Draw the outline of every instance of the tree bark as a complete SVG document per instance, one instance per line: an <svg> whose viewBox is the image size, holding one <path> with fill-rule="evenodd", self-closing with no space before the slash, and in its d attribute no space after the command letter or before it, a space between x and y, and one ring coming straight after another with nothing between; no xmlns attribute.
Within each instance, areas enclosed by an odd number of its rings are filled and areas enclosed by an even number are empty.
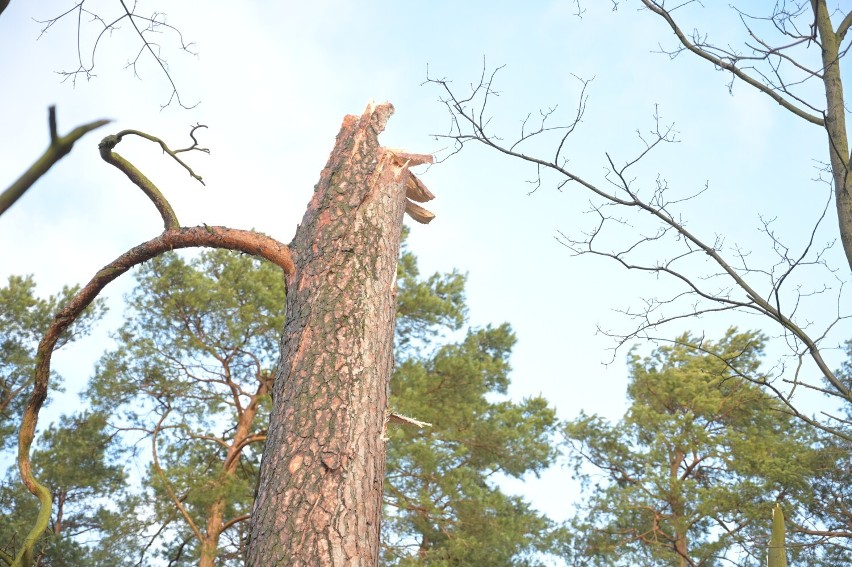
<svg viewBox="0 0 852 567"><path fill-rule="evenodd" d="M377 565L385 457L384 430L393 347L397 262L409 171L392 152L380 147L377 138L394 108L388 103L369 105L362 116L347 116L302 222L291 245L296 271L288 276L287 317L273 391L274 402L249 534L247 565L258 567L290 565L369 566Z"/></svg>
<svg viewBox="0 0 852 567"><path fill-rule="evenodd" d="M689 557L688 540L688 531L685 526L686 516L685 506L680 492L676 487L680 480L679 469L684 460L685 456L684 452L680 449L676 447L670 466L670 474L671 492L668 502L672 515L671 520L674 531L675 538L673 542L673 548L678 557L678 567L687 567L693 564Z"/></svg>
<svg viewBox="0 0 852 567"><path fill-rule="evenodd" d="M215 563L218 552L218 542L220 535L217 530L218 526L221 525L221 502L217 502L214 506L216 508L208 519L207 530L204 537L200 542L200 557L198 567L215 567ZM214 524L218 520L219 524Z"/></svg>
<svg viewBox="0 0 852 567"><path fill-rule="evenodd" d="M243 408L237 394L241 389L232 379L230 368L226 365L225 372L226 380L234 395L234 403L238 413L237 426L223 462L220 481L226 483L237 473L245 447L252 442L251 429L258 412L261 397L268 393L268 380L258 373L259 386L255 394L251 396L249 403ZM233 518L226 523L224 519L228 500L226 496L222 495L215 500L207 511L207 519L206 528L200 541L200 558L198 567L215 567L219 551L219 542L224 531L235 524L239 518Z"/></svg>
<svg viewBox="0 0 852 567"><path fill-rule="evenodd" d="M826 97L825 128L828 136L830 160L835 188L835 196L841 240L850 269L852 269L852 177L849 172L850 156L846 127L845 106L840 65L840 39L832 27L829 10L824 0L813 1L813 7L815 14L815 22L820 41L823 67L823 80Z"/></svg>

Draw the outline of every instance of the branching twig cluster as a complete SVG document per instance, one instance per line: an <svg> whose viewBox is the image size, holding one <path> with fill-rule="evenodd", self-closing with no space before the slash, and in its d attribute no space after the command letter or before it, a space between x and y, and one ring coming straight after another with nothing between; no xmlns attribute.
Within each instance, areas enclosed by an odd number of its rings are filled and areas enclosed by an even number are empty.
<svg viewBox="0 0 852 567"><path fill-rule="evenodd" d="M709 39L708 34L695 30L689 35L675 19L674 12L690 6L700 6L700 2L689 0L673 6L664 0L641 0L643 7L662 19L678 40L677 47L659 49L673 58L682 52L689 52L712 64L716 69L730 73L729 91L737 80L767 96L799 118L825 129L841 240L848 264L852 270L852 177L850 173L850 152L846 124L846 103L843 93L841 64L852 46L847 37L852 21L852 11L843 12L838 8L830 7L827 0L798 0L775 3L769 16L757 16L731 6L748 36L742 47L720 46Z"/></svg>
<svg viewBox="0 0 852 567"><path fill-rule="evenodd" d="M189 172L190 176L204 185L202 177L197 174L182 160L176 154L194 150L209 153L209 149L200 147L194 135L196 130L207 126L198 124L192 127L190 134L194 144L186 148L175 150L171 150L161 139L137 130L123 130L116 134L105 137L99 144L99 149L103 159L120 170L149 197L163 218L165 230L175 229L180 226L175 213L158 188L133 165L112 150L126 135L135 135L156 143L171 157Z"/></svg>
<svg viewBox="0 0 852 567"><path fill-rule="evenodd" d="M125 66L126 69L131 69L135 77L139 78L139 63L146 54L151 56L166 78L172 90L166 103L160 106L164 109L174 101L187 110L193 108L199 103L185 104L182 100L159 41L167 33L176 38L179 50L197 57L194 43L186 41L179 29L168 23L166 14L156 11L148 15L139 14L137 0L130 3L120 0L121 10L116 16L106 18L86 7L86 0L78 0L73 7L54 17L37 21L42 27L40 36L62 21L71 18L76 20L77 41L76 45L77 61L77 69L59 72L64 81L70 80L73 85L81 77L89 80L94 77L96 55L102 41L120 31L122 22L129 24L133 33L141 43L138 50ZM90 49L85 48L84 27L87 25L95 26L98 30Z"/></svg>

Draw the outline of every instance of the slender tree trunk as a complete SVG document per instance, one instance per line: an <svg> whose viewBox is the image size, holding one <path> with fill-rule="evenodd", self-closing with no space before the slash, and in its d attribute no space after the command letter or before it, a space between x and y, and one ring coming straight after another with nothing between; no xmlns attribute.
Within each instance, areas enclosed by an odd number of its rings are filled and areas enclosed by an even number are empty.
<svg viewBox="0 0 852 567"><path fill-rule="evenodd" d="M261 379L258 389L247 406L239 412L238 423L230 446L223 462L221 481L227 482L236 474L242 454L258 411L260 398L268 393L267 381ZM199 567L215 567L219 549L219 541L225 527L225 520L226 497L222 495L213 502L207 512L207 522L204 537L200 542L200 552ZM225 370L229 385L234 389L234 396L238 397L237 390L231 379L230 369L226 366ZM235 404L241 403L236 399Z"/></svg>
<svg viewBox="0 0 852 567"><path fill-rule="evenodd" d="M64 505L66 495L63 491L58 493L55 498L56 502L56 518L54 526L54 535L60 535L63 527Z"/></svg>
<svg viewBox="0 0 852 567"><path fill-rule="evenodd" d="M215 567L218 553L218 546L221 526L222 524L222 513L223 503L220 498L213 506L209 516L204 539L200 541L200 557L198 567Z"/></svg>
<svg viewBox="0 0 852 567"><path fill-rule="evenodd" d="M679 556L678 561L678 567L688 567L688 559L687 561L688 553L688 549L687 545L686 534L679 531L676 533L677 539L675 543L675 549Z"/></svg>
<svg viewBox="0 0 852 567"><path fill-rule="evenodd" d="M363 116L347 116L291 247L296 273L288 278L287 313L281 356L273 389L274 403L250 527L247 565L255 567L294 565L374 566L378 559L385 455L384 432L395 320L395 283L408 169L379 146L377 138L394 108L388 103L368 107Z"/></svg>
<svg viewBox="0 0 852 567"><path fill-rule="evenodd" d="M833 29L829 11L825 0L812 0L816 24L821 46L823 69L823 80L826 96L825 128L828 136L830 160L835 189L835 195L841 241L851 270L852 268L852 176L849 171L850 157L846 126L845 106L840 65L839 47L841 40Z"/></svg>
<svg viewBox="0 0 852 567"><path fill-rule="evenodd" d="M674 529L675 538L673 544L674 550L678 556L678 567L687 567L693 563L689 559L688 536L687 530L683 526L685 519L685 507L680 490L676 487L680 480L679 469L685 457L684 452L679 449L675 449L670 466L671 496L669 503L672 515L671 521Z"/></svg>

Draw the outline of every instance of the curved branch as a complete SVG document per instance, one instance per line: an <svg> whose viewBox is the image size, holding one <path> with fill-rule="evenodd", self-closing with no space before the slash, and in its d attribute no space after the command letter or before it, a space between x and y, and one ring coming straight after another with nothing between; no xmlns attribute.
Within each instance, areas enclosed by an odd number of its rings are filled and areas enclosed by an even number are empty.
<svg viewBox="0 0 852 567"><path fill-rule="evenodd" d="M852 23L852 12L848 12L839 25L836 32L838 42L842 42L849 28Z"/></svg>
<svg viewBox="0 0 852 567"><path fill-rule="evenodd" d="M250 519L250 514L244 514L233 518L224 523L221 531L223 532L240 522Z"/></svg>
<svg viewBox="0 0 852 567"><path fill-rule="evenodd" d="M254 443L267 441L267 434L264 429L263 431L250 435L241 440L238 444L234 445L232 449L234 456L227 459L223 464L223 468L227 468L241 455L241 451L246 447Z"/></svg>
<svg viewBox="0 0 852 567"><path fill-rule="evenodd" d="M199 123L192 128L190 135L194 143L189 147L177 150L172 150L159 138L137 130L126 130L104 137L98 146L102 159L122 171L153 203L163 218L165 230L178 229L180 225L175 212L167 200L156 186L146 176L127 160L111 150L127 135L135 135L159 144L163 151L169 155L189 172L192 177L204 185L202 178L197 174L183 161L175 154L193 150L209 153L209 149L199 147L194 135L196 129L207 127Z"/></svg>
<svg viewBox="0 0 852 567"><path fill-rule="evenodd" d="M56 163L71 151L75 142L89 132L107 124L111 120L99 120L77 127L65 136L59 137L57 133L55 106L49 106L49 115L50 145L41 157L17 180L0 195L0 216L6 211L39 179ZM0 12L2 12L2 4L0 4Z"/></svg>
<svg viewBox="0 0 852 567"><path fill-rule="evenodd" d="M55 316L39 345L37 352L33 391L23 415L19 436L18 464L21 477L28 490L40 499L40 510L36 523L24 541L13 565L23 566L30 557L35 544L48 525L51 512L51 495L49 490L38 482L32 473L29 454L33 440L39 412L46 398L50 373L50 364L53 351L60 336L95 299L105 286L135 266L168 251L176 249L194 247L208 247L235 250L267 259L280 267L289 278L294 274L295 269L289 248L276 240L259 233L222 227L205 227L178 228L168 230L159 236L131 249L100 270Z"/></svg>
<svg viewBox="0 0 852 567"><path fill-rule="evenodd" d="M110 150L119 142L116 136L111 135L104 138L98 146L103 160L119 169L137 186L148 196L162 216L165 230L175 229L180 226L176 214L169 203L155 185L140 171L128 161L118 154Z"/></svg>

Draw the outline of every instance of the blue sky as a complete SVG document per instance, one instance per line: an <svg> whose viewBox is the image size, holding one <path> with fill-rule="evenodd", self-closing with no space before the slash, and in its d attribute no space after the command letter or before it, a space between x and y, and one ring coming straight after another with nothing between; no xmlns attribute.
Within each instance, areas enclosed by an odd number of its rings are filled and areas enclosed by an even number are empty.
<svg viewBox="0 0 852 567"><path fill-rule="evenodd" d="M185 103L201 102L194 110L161 106L171 90L149 58L139 60L140 81L123 68L139 47L127 24L98 48L94 79L62 84L55 71L76 67L75 20L62 21L39 39L40 25L32 20L56 16L74 3L50 0L36 3L12 2L0 20L4 109L0 119L0 186L7 186L47 145L46 107L57 104L61 132L102 117L116 122L87 137L1 219L0 277L32 272L44 293L53 293L64 284L82 283L122 251L159 233L162 225L154 209L118 172L100 160L96 146L101 136L126 128L142 129L180 148L190 125L199 122L210 126L199 137L212 153L188 158L208 184L202 188L152 146L128 139L116 150L139 166L168 195L183 225L208 224L257 229L289 243L346 113L359 114L370 99L391 101L397 109L382 138L384 146L439 153L448 143L430 135L447 132L448 120L436 87L422 84L427 74L449 78L460 89L477 80L483 66L507 65L497 76L494 124L508 139L526 114L558 104L564 120L573 117L580 89L575 75L589 80L587 113L566 146L572 168L594 183L604 183L607 151L620 164L641 148L636 132L651 130L656 107L666 123L674 123L681 141L651 155L635 172L637 184L651 188L658 175L667 179L674 195L687 195L709 183L708 192L680 208L691 229L712 241L718 234L752 251L755 262L770 258L769 240L758 232L759 217L772 218L793 249L800 248L827 197L827 186L815 181L817 161L826 161L824 133L738 82L729 94L727 76L687 54L673 60L654 51L674 45L674 37L659 19L628 1L612 12L610 2L585 2L583 18L576 18L574 2L387 2L235 3L215 0L172 3L140 2L141 12L160 8L197 48L198 58L177 52L175 38L164 33L161 46ZM595 333L597 326L626 332L632 324L616 311L667 290L667 282L623 270L602 258L575 257L554 238L560 231L577 236L594 225L587 194L570 184L561 192L547 185L528 196L532 167L473 146L421 175L437 198L428 206L438 217L428 226L412 225L410 245L425 273L458 269L469 273L468 298L472 325L511 322L520 340L513 356L512 397L544 394L566 419L583 410L617 419L625 409L626 350L619 351L610 365L612 340ZM67 399L53 402L56 411L84 384L122 310L120 298L132 282L128 277L109 291L112 316L96 335L56 356L56 369L67 378ZM557 519L570 512L570 497L552 498L567 485L568 470L556 468L539 480L509 484ZM683 12L685 30L700 25L720 41L737 40L740 25L729 9L696 7ZM718 336L730 323L778 334L761 319L728 317L687 322L660 332L671 338L686 330ZM831 320L838 297L825 293L802 304L801 312L817 329ZM850 335L848 323L836 326L825 342L833 346ZM804 285L838 284L816 269L802 280ZM828 260L848 280L837 243ZM102 1L85 4L108 15L118 3ZM820 241L837 238L832 220L819 235ZM633 218L622 235L642 229L644 220ZM784 353L781 344L769 347L770 358ZM841 356L829 353L835 368Z"/></svg>

